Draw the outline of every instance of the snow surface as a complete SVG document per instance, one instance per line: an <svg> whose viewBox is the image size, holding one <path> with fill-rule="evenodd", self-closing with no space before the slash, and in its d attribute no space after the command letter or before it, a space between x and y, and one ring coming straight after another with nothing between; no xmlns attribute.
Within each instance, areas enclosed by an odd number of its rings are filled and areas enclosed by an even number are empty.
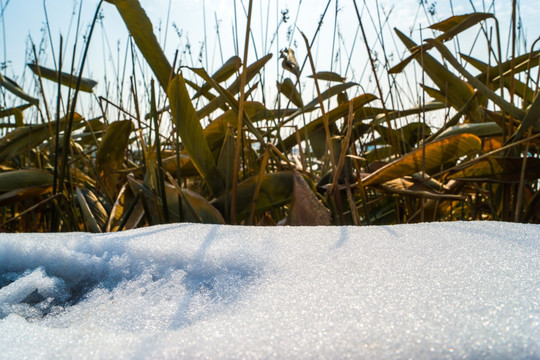
<svg viewBox="0 0 540 360"><path fill-rule="evenodd" d="M490 222L470 222L368 227L245 227L187 224L159 226L124 232L94 235L82 233L58 234L0 234L0 359L37 358L170 358L271 358L454 359L540 359L540 226Z"/></svg>

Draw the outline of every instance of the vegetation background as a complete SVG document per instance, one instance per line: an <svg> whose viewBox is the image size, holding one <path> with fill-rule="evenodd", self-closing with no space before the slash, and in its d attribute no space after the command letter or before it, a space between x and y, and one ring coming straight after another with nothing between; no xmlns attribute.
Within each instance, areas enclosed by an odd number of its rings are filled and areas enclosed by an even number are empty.
<svg viewBox="0 0 540 360"><path fill-rule="evenodd" d="M536 39L540 33L536 19L540 10L530 2L451 1L443 3L424 1L267 1L193 1L189 2L117 0L104 3L96 1L55 1L1 0L2 41L1 92L2 139L0 143L0 221L1 231L110 231L177 221L272 225L385 224L409 222L486 219L537 222L540 217L538 182L540 175L536 131L540 129Z"/></svg>

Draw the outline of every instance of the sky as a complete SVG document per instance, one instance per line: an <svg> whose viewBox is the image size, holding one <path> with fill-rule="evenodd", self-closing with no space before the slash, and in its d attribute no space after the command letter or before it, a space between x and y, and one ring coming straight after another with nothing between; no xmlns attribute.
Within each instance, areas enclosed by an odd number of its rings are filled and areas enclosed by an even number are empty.
<svg viewBox="0 0 540 360"><path fill-rule="evenodd" d="M495 222L453 222L409 225L352 227L251 227L192 224L165 225L107 234L70 233L60 234L2 234L0 241L0 359L47 358L76 359L168 359L189 358L212 359L311 359L315 358L340 359L540 359L540 262L540 229L538 225Z"/></svg>
<svg viewBox="0 0 540 360"><path fill-rule="evenodd" d="M30 44L37 44L39 64L54 68L57 61L60 35L64 37L64 63L69 65L75 51L75 67L79 68L83 41L94 14L98 1L83 0L78 36L76 32L79 1L65 0L0 0L2 14L0 26L0 61L3 73L17 81L26 91L37 93L32 78L26 75L30 71L23 65L34 58ZM211 73L230 57L243 51L247 0L141 0L141 4L152 21L158 38L171 62L179 50L179 64L196 67L204 66ZM420 0L367 0L356 1L365 28L369 46L375 57L387 56L389 66L396 64L406 53L403 46L393 34L392 27L398 28L418 42L423 38L436 36L427 26L455 14L462 14L485 9L492 12L491 2L483 0L424 0L424 7L420 6ZM289 46L294 49L299 60L305 59L306 50L298 30L303 31L311 41L328 0L295 1L287 0L271 0L263 2L254 1L249 63L270 52L275 56L266 68L270 85L283 75L276 53ZM318 71L332 70L362 85L358 91L375 93L376 89L368 63L366 47L358 30L358 22L353 1L332 0L317 39L312 49ZM127 31L114 6L105 2L101 7L100 20L92 39L89 60L85 66L84 75L97 80L100 94L113 94L117 83L128 84L125 75L130 73L131 61L126 55ZM519 43L522 53L540 34L540 8L529 0L522 0L518 3L526 40ZM507 44L511 4L509 0L494 0L495 12L500 19L502 42ZM464 48L472 48L480 58L485 54L485 47L471 44L478 32L478 27L459 39ZM385 41L385 52L381 47L378 36ZM382 19L382 37L379 30L378 17ZM418 95L411 94L409 100L415 103ZM289 18L286 24L279 22L285 17ZM78 46L74 49L74 39L78 39ZM427 13L433 9L433 16Z"/></svg>

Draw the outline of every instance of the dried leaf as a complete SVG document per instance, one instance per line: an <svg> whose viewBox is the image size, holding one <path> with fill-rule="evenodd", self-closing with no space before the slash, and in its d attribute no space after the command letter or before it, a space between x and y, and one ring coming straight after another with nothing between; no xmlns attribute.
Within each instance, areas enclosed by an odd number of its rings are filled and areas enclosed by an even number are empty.
<svg viewBox="0 0 540 360"><path fill-rule="evenodd" d="M112 122L109 126L98 148L96 156L96 169L109 194L115 194L119 175L115 173L122 168L123 163L126 151L129 144L129 138L134 126L130 120Z"/></svg>
<svg viewBox="0 0 540 360"><path fill-rule="evenodd" d="M58 82L58 72L54 70L31 63L26 64L35 74L51 81ZM67 73L61 71L61 84L72 88L76 88L78 81L77 77ZM92 90L97 84L97 82L91 79L85 78L81 78L79 90L86 92L92 92Z"/></svg>
<svg viewBox="0 0 540 360"><path fill-rule="evenodd" d="M163 89L167 91L170 78L172 74L172 69L154 34L152 24L143 8L141 6L138 0L106 0L115 5L135 42L154 73Z"/></svg>
<svg viewBox="0 0 540 360"><path fill-rule="evenodd" d="M473 134L479 137L493 136L502 135L502 129L497 123L493 122L487 122L485 123L470 123L459 125L453 126L448 128L436 137L435 139L440 139L458 134L468 133Z"/></svg>
<svg viewBox="0 0 540 360"><path fill-rule="evenodd" d="M15 129L0 140L0 162L8 160L39 145L52 136L50 130L54 130L57 124L56 122L51 122L49 129L49 124L29 125ZM75 114L73 126L73 129L77 129L83 125L82 118L79 114ZM64 116L61 120L59 125L62 130L65 126L67 120Z"/></svg>
<svg viewBox="0 0 540 360"><path fill-rule="evenodd" d="M43 170L37 169L25 169L23 170L17 170L2 172L0 174L0 192L6 192L24 188L47 186L51 186L53 182L53 175Z"/></svg>
<svg viewBox="0 0 540 360"><path fill-rule="evenodd" d="M292 201L289 210L287 224L295 226L308 226L331 225L331 217L329 209L326 208L316 196L301 175L295 170L293 170L293 190Z"/></svg>
<svg viewBox="0 0 540 360"><path fill-rule="evenodd" d="M523 158L495 157L490 157L473 164L464 169L460 170L449 175L447 179L463 180L468 181L480 181L502 183L519 183L522 170ZM528 157L526 162L526 166L524 174L525 181L531 181L540 178L540 159Z"/></svg>
<svg viewBox="0 0 540 360"><path fill-rule="evenodd" d="M410 175L423 170L424 165L426 172L437 169L445 164L456 160L463 156L480 150L481 146L481 141L477 136L470 134L462 134L449 137L426 144L424 149L420 148L413 151L374 172L362 180L364 186L383 183L390 180ZM425 159L422 157L425 152Z"/></svg>
<svg viewBox="0 0 540 360"><path fill-rule="evenodd" d="M19 85L12 80L2 75L1 71L0 74L0 86L4 87L4 88L20 98L27 101L28 102L33 105L39 105L39 99L33 97L24 92L19 86Z"/></svg>
<svg viewBox="0 0 540 360"><path fill-rule="evenodd" d="M303 107L303 102L300 94L296 88L293 82L290 78L286 78L282 83L277 82L277 87L279 92L289 99L295 106L299 107Z"/></svg>
<svg viewBox="0 0 540 360"><path fill-rule="evenodd" d="M238 71L241 66L241 59L237 56L233 56L223 64L223 66L215 72L211 77L218 83L225 81L231 77L234 73ZM194 99L206 93L212 86L206 82L196 93L193 97Z"/></svg>
<svg viewBox="0 0 540 360"><path fill-rule="evenodd" d="M278 208L290 202L292 194L293 188L292 172L277 172L264 175L255 211L255 215ZM236 217L238 221L246 220L250 214L254 192L257 185L258 176L254 176L245 180L238 184L237 195L237 212ZM223 215L225 212L225 204L230 204L231 200L231 195L229 191L228 193L221 196L211 202Z"/></svg>
<svg viewBox="0 0 540 360"><path fill-rule="evenodd" d="M334 72L326 71L320 71L322 72L317 72L315 75L316 75L318 80L322 80L332 82L345 82L346 78L342 77L338 74ZM314 78L314 75L308 75L308 77L313 78Z"/></svg>
<svg viewBox="0 0 540 360"><path fill-rule="evenodd" d="M268 54L247 67L246 72L246 84L253 79L272 57L272 54ZM226 99L221 95L213 100L207 105L201 109L197 111L197 115L199 119L200 119L210 114L217 109L226 103ZM240 81L242 74L226 89L228 93L234 96L240 91Z"/></svg>
<svg viewBox="0 0 540 360"><path fill-rule="evenodd" d="M168 92L172 116L183 145L195 167L203 179L209 186L215 195L221 194L224 188L224 183L217 169L215 161L192 103L188 94L184 80L180 73L171 82Z"/></svg>
<svg viewBox="0 0 540 360"><path fill-rule="evenodd" d="M361 110L361 107L378 98L374 95L370 94L364 94L354 98L349 101L338 106L327 113L328 122L331 124L348 114L349 108L349 103L353 103L353 111ZM309 138L312 133L324 128L324 122L322 116L307 124L306 126L298 130L301 139L306 141L306 133ZM297 143L296 134L293 134L283 141L283 145L287 150L298 144Z"/></svg>
<svg viewBox="0 0 540 360"><path fill-rule="evenodd" d="M89 224L91 232L96 233L101 233L105 226L108 218L107 212L105 210L103 206L93 192L87 189L76 188L76 197L79 204L81 210L84 216L84 220Z"/></svg>

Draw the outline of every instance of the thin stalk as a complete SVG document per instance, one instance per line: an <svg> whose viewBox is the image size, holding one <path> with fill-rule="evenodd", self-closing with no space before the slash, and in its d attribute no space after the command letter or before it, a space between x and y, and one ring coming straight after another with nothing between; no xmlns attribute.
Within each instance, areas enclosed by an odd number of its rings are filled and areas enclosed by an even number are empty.
<svg viewBox="0 0 540 360"><path fill-rule="evenodd" d="M301 32L303 38L307 49L308 57L311 67L315 86L317 93L319 103L324 125L326 138L326 147L329 148L332 171L335 174L336 167L334 154L331 139L328 118L322 98L315 67L313 59L311 54L310 47L307 39L305 35Z"/></svg>
<svg viewBox="0 0 540 360"><path fill-rule="evenodd" d="M58 185L58 166L59 146L60 124L61 88L61 80L62 60L62 56L63 38L60 34L60 44L59 51L57 88L56 115L55 140L54 162L53 175L53 195L57 195ZM57 213L53 212L51 222L51 232L55 232L58 231L58 224L56 214Z"/></svg>
<svg viewBox="0 0 540 360"><path fill-rule="evenodd" d="M42 78L40 68L38 62L38 58L35 46L36 45L32 44L32 48L34 56L35 65L37 66L39 87L40 89L40 93L43 99L43 101L45 108L45 112L46 114L49 127L50 134L52 135L52 129L50 124L51 122L51 118L47 100L45 96L45 95Z"/></svg>
<svg viewBox="0 0 540 360"><path fill-rule="evenodd" d="M85 47L82 59L79 74L75 91L70 107L70 112L68 120L68 125L67 129L64 134L64 140L63 155L60 172L59 181L60 184L63 184L65 173L67 170L67 164L68 148L70 144L71 132L72 130L75 113L76 104L82 78L84 67L90 46L90 42L92 37L93 31L99 15L99 11L104 0L100 0L100 1L97 7L87 39L86 47Z"/></svg>
<svg viewBox="0 0 540 360"><path fill-rule="evenodd" d="M58 76L56 110L56 122L55 145L54 165L53 178L53 194L57 194L58 176L58 163L59 145L60 123L60 113L61 91L61 80L62 60L62 56L63 38L60 34L59 62L58 60Z"/></svg>
<svg viewBox="0 0 540 360"><path fill-rule="evenodd" d="M390 117L384 101L384 97L377 74L374 61L371 52L367 39L366 35L357 5L355 0L353 0L354 5L357 17L362 34L366 48L367 53L369 58L373 74L376 84L382 106L384 112L387 125L388 136L390 140L390 144L393 150L394 154L398 155L398 150L396 146L394 138L390 121Z"/></svg>
<svg viewBox="0 0 540 360"><path fill-rule="evenodd" d="M155 90L154 81L152 78L151 83L151 112L154 123L155 137L155 142L157 161L158 162L157 173L158 186L160 193L162 203L164 218L165 223L170 223L170 219L169 214L165 189L165 184L163 176L163 166L161 154L161 145L159 129L159 125L157 113L156 109Z"/></svg>
<svg viewBox="0 0 540 360"><path fill-rule="evenodd" d="M303 32L300 32L303 38L306 46L309 60L312 71L315 86L322 115L325 131L326 143L326 147L329 148L331 168L335 178L337 176L336 171L335 157L334 156L333 145L331 141L329 124L328 119L328 115L325 110L324 103L322 100L322 98L315 67L309 44L307 38ZM339 222L342 226L344 222L341 199L338 188L333 188L333 195L338 212L339 218Z"/></svg>
<svg viewBox="0 0 540 360"><path fill-rule="evenodd" d="M249 217L247 224L252 225L253 223L256 207L265 172L269 156L269 150L267 146L266 148L263 157L261 161L260 169L257 182L255 191L253 196L252 205Z"/></svg>
<svg viewBox="0 0 540 360"><path fill-rule="evenodd" d="M334 174L330 192L334 190L337 184L339 176L343 167L345 160L347 150L349 146L352 130L353 108L352 102L350 102L349 107L347 119L347 131L344 140L342 140L340 157L338 162L336 171Z"/></svg>
<svg viewBox="0 0 540 360"><path fill-rule="evenodd" d="M16 220L29 213L45 204L49 201L52 200L61 195L62 194L55 194L26 209L15 216L7 220L1 224L0 225L0 229L4 227L6 224L10 223L15 220Z"/></svg>
<svg viewBox="0 0 540 360"><path fill-rule="evenodd" d="M177 190L178 194L183 200L187 206L188 210L190 211L192 215L199 223L203 223L203 221L199 214L195 209L191 203L188 198L185 198L183 193L182 193L181 189L178 184L171 175L167 172L165 172L165 174L168 178L171 183L175 188Z"/></svg>
<svg viewBox="0 0 540 360"><path fill-rule="evenodd" d="M244 105L244 99L246 80L246 74L250 31L252 11L252 0L250 0L249 3L248 11L244 49L244 53L242 65L241 83L240 90L239 105L237 123L237 140L235 150L232 190L231 213L231 224L235 224L236 222L237 195L238 179L238 175L240 167L240 156L242 143L241 139L243 111Z"/></svg>
<svg viewBox="0 0 540 360"><path fill-rule="evenodd" d="M425 110L421 113L422 123L422 174L422 184L426 180L424 179L426 171L425 167L426 151L425 147L426 143L425 130L426 123L425 122ZM424 55L424 47L421 47L421 59L422 77L421 75L422 81L422 86L425 87L425 78ZM425 218L425 201L424 197L420 197L421 209L421 222L424 222ZM421 104L423 109L425 109L425 90L422 93L422 99ZM422 32L422 28L420 23L420 31L421 43L423 43Z"/></svg>
<svg viewBox="0 0 540 360"><path fill-rule="evenodd" d="M525 172L527 163L530 141L527 141L526 144L522 162L522 166L520 176L520 180L518 190L514 221L519 223L521 216L521 211L523 200L523 193L525 184L524 183ZM532 132L532 127L529 131L529 138Z"/></svg>
<svg viewBox="0 0 540 360"><path fill-rule="evenodd" d="M123 213L121 221L119 227L117 231L122 231L130 217L138 201L141 197L143 192L141 189L135 196L134 200L132 201L130 205L124 213Z"/></svg>

